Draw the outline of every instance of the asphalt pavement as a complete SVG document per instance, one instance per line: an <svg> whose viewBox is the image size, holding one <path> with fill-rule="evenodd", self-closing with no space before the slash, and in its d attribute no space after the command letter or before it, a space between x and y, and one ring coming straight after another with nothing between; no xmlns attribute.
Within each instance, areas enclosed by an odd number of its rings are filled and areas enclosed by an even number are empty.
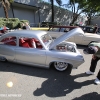
<svg viewBox="0 0 100 100"><path fill-rule="evenodd" d="M95 79L99 69L100 69L100 61L98 62L97 67L95 74L96 75L91 75L89 76L84 73L89 69L91 58L92 55L89 55L83 54L83 48L86 48L83 46L78 46L78 49L84 57L85 61L85 62L76 69L69 68L65 71L63 72L59 72L53 69L54 68L46 69L33 67L17 64L9 62L3 63L5 62L0 62L0 100L100 100L100 85L95 85L94 82Z"/></svg>

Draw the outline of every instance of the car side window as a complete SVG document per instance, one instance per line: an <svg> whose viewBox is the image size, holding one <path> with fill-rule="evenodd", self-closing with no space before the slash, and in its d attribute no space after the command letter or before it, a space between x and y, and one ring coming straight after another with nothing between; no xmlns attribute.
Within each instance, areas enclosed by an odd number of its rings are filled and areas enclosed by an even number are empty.
<svg viewBox="0 0 100 100"><path fill-rule="evenodd" d="M64 32L66 32L70 31L70 28L66 28L65 27Z"/></svg>
<svg viewBox="0 0 100 100"><path fill-rule="evenodd" d="M47 31L59 32L59 28L51 28Z"/></svg>
<svg viewBox="0 0 100 100"><path fill-rule="evenodd" d="M7 37L1 40L0 42L5 45L16 46L17 44L17 43L16 39L17 41L16 37L12 36L8 37Z"/></svg>
<svg viewBox="0 0 100 100"><path fill-rule="evenodd" d="M33 38L21 37L19 39L19 47L28 48L37 48L42 49L42 46L38 39Z"/></svg>

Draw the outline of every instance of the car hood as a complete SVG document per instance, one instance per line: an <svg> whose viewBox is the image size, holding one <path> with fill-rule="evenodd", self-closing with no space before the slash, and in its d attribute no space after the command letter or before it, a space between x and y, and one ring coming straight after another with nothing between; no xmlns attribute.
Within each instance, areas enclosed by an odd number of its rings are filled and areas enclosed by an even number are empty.
<svg viewBox="0 0 100 100"><path fill-rule="evenodd" d="M84 34L83 30L80 28L76 28L66 33L64 32L65 33L56 39L50 44L49 49L53 49L55 46L59 44L65 40L69 39L71 36L78 34Z"/></svg>
<svg viewBox="0 0 100 100"><path fill-rule="evenodd" d="M85 33L85 36L93 37L100 38L100 35L99 34L89 33Z"/></svg>

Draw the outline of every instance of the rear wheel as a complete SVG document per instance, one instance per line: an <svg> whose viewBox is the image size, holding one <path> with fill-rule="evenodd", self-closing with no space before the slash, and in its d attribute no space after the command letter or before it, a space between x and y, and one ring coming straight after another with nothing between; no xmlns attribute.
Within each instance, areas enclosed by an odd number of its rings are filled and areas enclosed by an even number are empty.
<svg viewBox="0 0 100 100"><path fill-rule="evenodd" d="M68 63L64 62L54 62L54 65L55 69L59 71L63 71L67 69L68 65Z"/></svg>

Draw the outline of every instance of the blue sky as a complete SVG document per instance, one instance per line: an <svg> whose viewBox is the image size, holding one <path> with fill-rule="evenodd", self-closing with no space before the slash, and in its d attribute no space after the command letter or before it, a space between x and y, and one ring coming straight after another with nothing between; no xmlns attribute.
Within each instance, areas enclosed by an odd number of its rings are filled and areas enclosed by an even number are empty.
<svg viewBox="0 0 100 100"><path fill-rule="evenodd" d="M65 4L67 4L69 0L62 0L62 5ZM54 4L59 6L56 2L56 0L54 0ZM42 1L48 2L51 0L44 0ZM63 5L62 7L66 9L65 5L64 7ZM69 10L71 11L70 7ZM76 6L77 8L77 5ZM82 15L83 15L83 14L82 13Z"/></svg>
<svg viewBox="0 0 100 100"><path fill-rule="evenodd" d="M68 0L62 0L62 4L66 4ZM57 5L58 5L56 2L56 0L54 0L54 4ZM50 0L45 0L43 1L48 2Z"/></svg>

